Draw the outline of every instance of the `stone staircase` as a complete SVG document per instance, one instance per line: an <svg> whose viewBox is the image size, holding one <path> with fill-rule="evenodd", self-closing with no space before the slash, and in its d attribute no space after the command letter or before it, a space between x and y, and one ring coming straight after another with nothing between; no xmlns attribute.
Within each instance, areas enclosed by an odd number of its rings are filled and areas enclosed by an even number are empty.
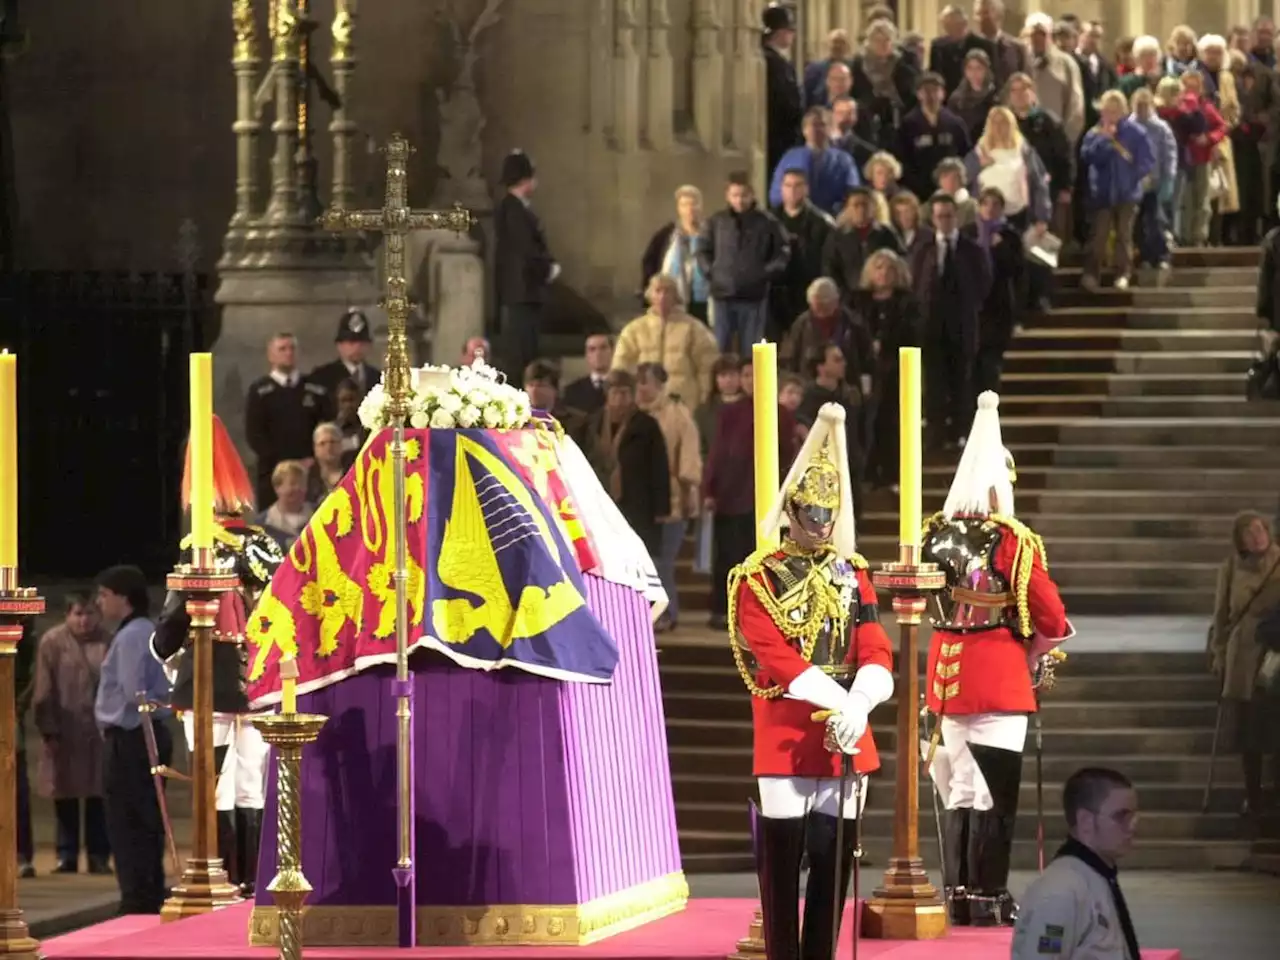
<svg viewBox="0 0 1280 960"><path fill-rule="evenodd" d="M1047 852L1049 856L1066 835L1060 811L1061 785L1070 773L1088 763L1109 762L1132 776L1138 786L1142 813L1140 842L1129 866L1171 869L1206 869L1239 865L1250 853L1238 813L1244 796L1236 757L1219 759L1210 812L1202 814L1201 806L1215 719L1215 684L1205 673L1202 655L1174 653L1076 653L1062 667L1059 684L1046 698L1042 715ZM682 630L662 637L660 659L680 842L686 872L716 872L752 869L747 800L752 797L750 700L732 663L725 635ZM896 761L893 702L877 709L872 719L884 767L870 783L863 844L871 863L881 868L890 854ZM1028 737L1014 865L1018 870L1036 868L1034 733ZM920 843L927 864L935 868L939 859L930 788L926 781L920 792Z"/></svg>
<svg viewBox="0 0 1280 960"><path fill-rule="evenodd" d="M1248 507L1273 512L1280 497L1280 404L1246 402L1243 377L1257 345L1254 303L1258 255L1253 249L1178 250L1165 285L1088 293L1079 287L1080 270L1060 270L1055 310L1016 338L1007 357L1001 404L1004 438L1019 464L1018 511L1047 541L1050 560L1068 606L1075 613L1209 613L1217 567L1227 545L1233 514ZM897 503L889 491L870 492L859 535L860 549L873 562L891 558L896 550ZM940 508L956 465L953 458L926 460L924 479L925 514ZM707 605L707 580L684 570L680 599L688 611Z"/></svg>

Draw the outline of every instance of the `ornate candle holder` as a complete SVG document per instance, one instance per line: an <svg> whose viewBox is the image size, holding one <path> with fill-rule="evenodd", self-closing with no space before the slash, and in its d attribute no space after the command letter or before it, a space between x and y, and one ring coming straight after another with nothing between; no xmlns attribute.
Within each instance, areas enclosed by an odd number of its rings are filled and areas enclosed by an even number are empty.
<svg viewBox="0 0 1280 960"><path fill-rule="evenodd" d="M277 872L266 889L273 895L277 910L279 957L283 960L301 960L303 945L302 922L304 903L312 888L303 874L301 860L301 817L300 786L301 757L304 746L315 741L328 718L322 715L277 713L253 718L253 722L267 743L277 750Z"/></svg>
<svg viewBox="0 0 1280 960"><path fill-rule="evenodd" d="M896 677L897 717L896 784L893 850L883 881L865 905L862 927L864 937L879 939L934 939L944 935L947 928L946 910L940 892L931 884L919 853L919 755L917 702L919 695L918 634L930 594L945 588L945 575L935 564L921 563L918 545L900 544L898 562L886 564L871 577L878 590L890 593L900 632Z"/></svg>
<svg viewBox="0 0 1280 960"><path fill-rule="evenodd" d="M45 602L35 588L19 587L16 567L0 567L0 782L11 784L16 783L16 736L17 724L14 677L17 648L23 634L23 620L44 613ZM17 899L17 866L16 831L11 829L4 832L7 841L0 850L0 956L17 960L36 960L40 957L38 941L31 937ZM16 790L0 790L0 823L11 825L17 823Z"/></svg>
<svg viewBox="0 0 1280 960"><path fill-rule="evenodd" d="M162 922L170 922L184 917L204 914L239 901L239 889L230 883L222 860L215 855L217 829L215 791L217 771L214 766L213 723L213 634L221 594L239 587L238 576L217 569L212 548L192 549L192 563L179 565L167 577L167 589L184 592L191 625L188 638L189 655L193 658L193 745L191 765L193 834L192 851L179 882L163 905L161 915Z"/></svg>

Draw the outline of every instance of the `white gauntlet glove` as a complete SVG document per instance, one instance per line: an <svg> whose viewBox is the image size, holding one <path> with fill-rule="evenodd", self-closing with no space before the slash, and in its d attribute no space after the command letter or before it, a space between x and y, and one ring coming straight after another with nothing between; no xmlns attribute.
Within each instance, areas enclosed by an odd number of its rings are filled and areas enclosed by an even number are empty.
<svg viewBox="0 0 1280 960"><path fill-rule="evenodd" d="M829 752L856 755L859 751L856 745L867 729L868 718L866 713L853 708L845 711L833 714L827 719L824 741L824 746Z"/></svg>

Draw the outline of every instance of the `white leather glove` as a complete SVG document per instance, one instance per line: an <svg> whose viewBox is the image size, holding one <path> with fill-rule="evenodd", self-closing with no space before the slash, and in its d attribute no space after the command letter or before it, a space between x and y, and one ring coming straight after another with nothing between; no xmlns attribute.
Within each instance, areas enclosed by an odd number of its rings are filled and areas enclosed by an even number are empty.
<svg viewBox="0 0 1280 960"><path fill-rule="evenodd" d="M857 744L867 727L867 715L855 709L834 714L827 720L824 741L824 745L829 752L854 755L859 752Z"/></svg>
<svg viewBox="0 0 1280 960"><path fill-rule="evenodd" d="M553 262L549 272L548 283L554 283L560 274L562 269L558 263Z"/></svg>

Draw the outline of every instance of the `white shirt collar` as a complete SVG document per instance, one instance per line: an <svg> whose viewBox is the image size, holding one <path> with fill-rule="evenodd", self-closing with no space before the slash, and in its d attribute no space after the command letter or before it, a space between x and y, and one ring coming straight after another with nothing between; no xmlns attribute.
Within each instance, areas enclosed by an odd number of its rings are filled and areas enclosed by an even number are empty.
<svg viewBox="0 0 1280 960"><path fill-rule="evenodd" d="M296 370L286 374L273 369L270 373L270 378L282 387L293 387L297 385L301 377Z"/></svg>

